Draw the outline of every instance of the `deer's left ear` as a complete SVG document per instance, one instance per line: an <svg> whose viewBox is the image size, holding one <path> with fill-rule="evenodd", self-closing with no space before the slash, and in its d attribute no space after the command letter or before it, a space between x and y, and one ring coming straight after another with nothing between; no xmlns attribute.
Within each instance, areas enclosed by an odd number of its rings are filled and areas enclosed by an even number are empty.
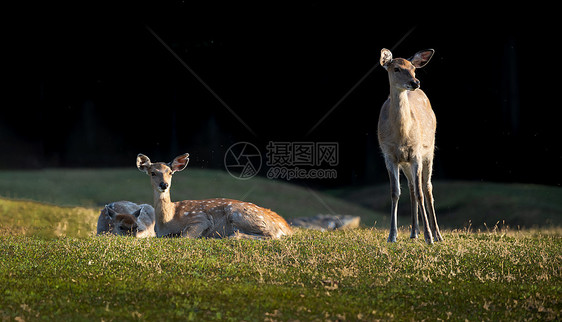
<svg viewBox="0 0 562 322"><path fill-rule="evenodd" d="M186 153L176 157L170 164L170 168L171 168L173 173L184 170L186 167L189 161L189 155L190 154Z"/></svg>
<svg viewBox="0 0 562 322"><path fill-rule="evenodd" d="M408 59L416 68L421 68L425 66L429 61L432 57L435 51L432 49L426 49L428 50L423 50L418 52L412 57Z"/></svg>

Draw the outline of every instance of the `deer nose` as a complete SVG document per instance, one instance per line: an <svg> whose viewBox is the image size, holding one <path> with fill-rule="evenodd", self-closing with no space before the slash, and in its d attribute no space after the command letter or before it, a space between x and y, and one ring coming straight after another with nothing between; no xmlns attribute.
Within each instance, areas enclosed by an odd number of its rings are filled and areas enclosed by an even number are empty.
<svg viewBox="0 0 562 322"><path fill-rule="evenodd" d="M160 189L162 190L166 190L168 187L168 183L164 182L161 182L159 185Z"/></svg>
<svg viewBox="0 0 562 322"><path fill-rule="evenodd" d="M418 89L420 86L420 81L416 79L415 79L410 82L410 86L414 89Z"/></svg>

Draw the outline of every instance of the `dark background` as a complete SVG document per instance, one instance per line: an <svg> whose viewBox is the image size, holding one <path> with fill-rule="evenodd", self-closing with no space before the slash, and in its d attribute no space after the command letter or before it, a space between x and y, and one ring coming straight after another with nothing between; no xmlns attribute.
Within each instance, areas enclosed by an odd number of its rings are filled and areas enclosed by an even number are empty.
<svg viewBox="0 0 562 322"><path fill-rule="evenodd" d="M501 7L497 9L442 7L440 12L429 14L417 2L402 8L396 3L331 5L322 2L249 5L167 1L162 2L53 4L33 5L6 11L3 34L5 92L1 101L0 136L0 169L59 167L132 167L139 151L158 161L170 161L177 153L191 153L190 167L224 169L223 155L234 142L249 141L264 151L268 141L305 142L339 142L338 180L315 180L310 184L327 186L384 182L388 180L376 137L378 111L389 93L386 71L377 65L382 47L393 48L394 57L409 57L419 50L434 47L436 55L417 75L434 108L438 122L435 179L561 184L560 103L556 96L560 90L558 35L559 26L547 16L549 8ZM163 40L247 126L243 125L190 71L163 46L150 30Z"/></svg>

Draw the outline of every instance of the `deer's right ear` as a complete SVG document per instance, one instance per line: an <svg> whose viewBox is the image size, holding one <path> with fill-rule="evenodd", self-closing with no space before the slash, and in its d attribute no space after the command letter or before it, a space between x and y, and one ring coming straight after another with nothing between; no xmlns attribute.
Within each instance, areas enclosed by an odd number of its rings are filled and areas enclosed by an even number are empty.
<svg viewBox="0 0 562 322"><path fill-rule="evenodd" d="M142 207L140 208L132 214L134 216L138 218L140 215L143 208Z"/></svg>
<svg viewBox="0 0 562 322"><path fill-rule="evenodd" d="M136 161L137 167L139 170L148 174L148 171L151 165L151 163L150 159L146 156L142 154L138 154L137 157Z"/></svg>
<svg viewBox="0 0 562 322"><path fill-rule="evenodd" d="M381 50L380 65L387 70L388 66L392 60L392 55L391 51L385 48L384 48Z"/></svg>

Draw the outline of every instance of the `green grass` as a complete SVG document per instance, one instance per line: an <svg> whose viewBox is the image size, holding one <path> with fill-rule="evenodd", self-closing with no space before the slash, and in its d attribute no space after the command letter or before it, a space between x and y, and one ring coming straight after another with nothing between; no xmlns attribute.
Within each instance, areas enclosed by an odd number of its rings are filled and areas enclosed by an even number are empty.
<svg viewBox="0 0 562 322"><path fill-rule="evenodd" d="M0 199L0 234L12 234L25 235L46 238L50 238L62 236L70 236L82 238L91 236L96 232L97 219L100 213L96 210L80 207L64 207L42 204L37 202L6 200Z"/></svg>
<svg viewBox="0 0 562 322"><path fill-rule="evenodd" d="M398 243L387 244L385 230L360 229L326 233L299 230L293 237L270 241L240 240L137 239L120 237L60 238L48 240L14 235L0 236L0 313L1 319L108 320L267 320L368 320L397 318L401 320L442 319L465 320L550 320L562 318L562 235L560 230L486 233L445 232L446 241L429 247L421 241L410 241L403 231Z"/></svg>
<svg viewBox="0 0 562 322"><path fill-rule="evenodd" d="M562 313L562 228L543 228L561 225L561 188L529 185L509 185L461 182L437 182L434 187L441 225L462 229L443 231L445 241L428 247L422 239L411 241L406 227L401 229L397 244L386 243L389 204L388 187L384 185L321 192L261 178L242 182L218 171L194 170L174 176L173 199L221 197L243 199L274 209L285 217L302 216L333 212L360 215L367 224L377 221L376 227L324 233L298 229L293 236L279 240L139 239L112 236L94 237L97 215L102 204L121 199L151 203L152 195L149 179L137 170L121 169L88 170L86 169L0 172L0 268L0 319L5 320L286 320L466 320L561 320ZM409 207L407 193L402 197L400 225L408 226ZM478 234L479 222L488 222L489 228ZM543 229L519 230L517 225ZM502 219L509 224L495 226Z"/></svg>

